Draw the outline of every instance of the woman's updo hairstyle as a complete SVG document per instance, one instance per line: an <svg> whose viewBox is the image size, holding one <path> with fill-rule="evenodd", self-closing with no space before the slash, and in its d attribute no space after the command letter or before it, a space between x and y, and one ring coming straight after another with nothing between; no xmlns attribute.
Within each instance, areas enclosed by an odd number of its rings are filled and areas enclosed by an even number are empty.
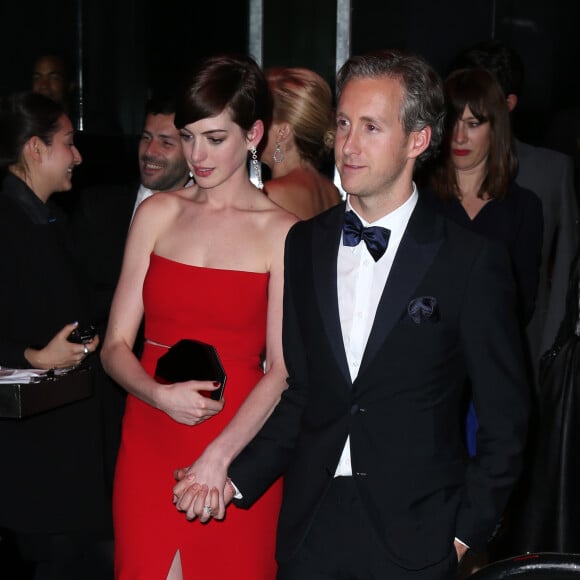
<svg viewBox="0 0 580 580"><path fill-rule="evenodd" d="M277 122L288 122L292 129L296 145L302 158L308 160L316 167L320 169L333 146L335 123L332 92L327 82L314 71L303 68L295 68L277 67L266 70L266 76L272 96L273 104L273 120Z"/></svg>
<svg viewBox="0 0 580 580"><path fill-rule="evenodd" d="M271 108L267 82L261 69L251 57L242 55L218 55L203 59L186 80L184 88L178 96L175 117L175 126L179 129L203 119L217 116L225 110L229 111L233 121L245 131L249 131L257 120L262 120L266 125L269 121Z"/></svg>
<svg viewBox="0 0 580 580"><path fill-rule="evenodd" d="M65 111L60 105L43 95L30 92L16 94L0 101L0 169L22 162L21 155L25 145L32 137L37 137L47 145L51 144L55 133L60 129L60 120Z"/></svg>

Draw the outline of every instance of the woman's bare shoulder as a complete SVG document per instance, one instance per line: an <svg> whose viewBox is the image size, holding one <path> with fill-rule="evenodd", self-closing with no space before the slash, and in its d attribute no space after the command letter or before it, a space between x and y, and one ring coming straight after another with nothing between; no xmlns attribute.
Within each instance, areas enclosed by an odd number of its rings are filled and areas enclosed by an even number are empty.
<svg viewBox="0 0 580 580"><path fill-rule="evenodd" d="M192 187L186 189L167 192L160 192L156 193L141 203L136 213L135 217L142 216L146 219L161 219L164 217L174 216L188 206L195 196L196 189Z"/></svg>

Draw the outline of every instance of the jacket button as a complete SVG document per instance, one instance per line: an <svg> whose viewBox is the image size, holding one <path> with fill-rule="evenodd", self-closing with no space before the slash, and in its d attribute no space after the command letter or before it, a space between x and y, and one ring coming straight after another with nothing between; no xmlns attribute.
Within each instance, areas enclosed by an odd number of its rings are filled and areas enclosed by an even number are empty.
<svg viewBox="0 0 580 580"><path fill-rule="evenodd" d="M360 409L360 408L358 404L353 404L351 407L350 411L351 415L354 415L358 413Z"/></svg>

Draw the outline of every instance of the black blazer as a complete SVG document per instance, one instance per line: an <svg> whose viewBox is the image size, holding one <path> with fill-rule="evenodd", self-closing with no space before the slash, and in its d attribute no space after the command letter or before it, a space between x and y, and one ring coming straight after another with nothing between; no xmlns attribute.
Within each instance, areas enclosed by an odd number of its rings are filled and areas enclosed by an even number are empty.
<svg viewBox="0 0 580 580"><path fill-rule="evenodd" d="M0 526L23 532L37 533L106 532L110 524L110 507L105 484L99 394L97 389L96 396L21 420L0 419L0 439L2 443L2 476L0 480ZM59 219L50 209L50 202L45 206L21 180L8 173L0 192L0 354L0 366L30 367L24 358L24 349L29 346L42 348L66 324L78 320L81 324L87 319L84 301L85 294L76 277L64 229ZM35 473L42 474L40 484L31 471L31 465Z"/></svg>
<svg viewBox="0 0 580 580"><path fill-rule="evenodd" d="M90 315L93 322L97 324L101 333L105 330L111 304L121 270L125 244L139 187L138 182L126 185L112 186L105 185L89 188L81 193L76 209L72 216L70 226L78 268L89 290Z"/></svg>
<svg viewBox="0 0 580 580"><path fill-rule="evenodd" d="M341 333L336 286L336 262L344 210L344 203L309 221L296 223L286 242L283 340L289 387L267 424L231 466L230 475L243 494L239 505L248 508L280 473L284 473L284 496L279 521L277 557L281 562L290 558L300 544L335 471L346 439L350 433L352 467L359 493L378 534L393 561L403 568L420 569L448 557L455 535L473 548L485 544L496 525L520 470L521 454L527 429L529 386L525 374L509 259L504 249L445 220L419 200L403 237L381 299L357 379L351 384ZM473 383L473 398L480 423L477 458L469 459L465 450L464 409L466 377Z"/></svg>
<svg viewBox="0 0 580 580"><path fill-rule="evenodd" d="M0 254L1 258L0 283L0 365L11 367L29 367L23 353L26 347L43 348L65 324L78 321L82 324L87 322L87 308L83 299L84 289L76 276L63 218L50 202L45 204L19 179L9 172L2 183L0 194Z"/></svg>

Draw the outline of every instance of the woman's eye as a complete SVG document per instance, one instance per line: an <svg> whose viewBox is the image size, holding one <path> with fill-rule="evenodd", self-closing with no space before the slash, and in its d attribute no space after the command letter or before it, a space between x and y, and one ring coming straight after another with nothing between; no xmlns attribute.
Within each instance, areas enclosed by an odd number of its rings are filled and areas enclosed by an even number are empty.
<svg viewBox="0 0 580 580"><path fill-rule="evenodd" d="M192 137L191 135L185 133L181 133L180 136L181 140L185 142L191 141Z"/></svg>
<svg viewBox="0 0 580 580"><path fill-rule="evenodd" d="M215 138L212 137L208 138L209 142L213 145L217 145L223 142L223 138Z"/></svg>

